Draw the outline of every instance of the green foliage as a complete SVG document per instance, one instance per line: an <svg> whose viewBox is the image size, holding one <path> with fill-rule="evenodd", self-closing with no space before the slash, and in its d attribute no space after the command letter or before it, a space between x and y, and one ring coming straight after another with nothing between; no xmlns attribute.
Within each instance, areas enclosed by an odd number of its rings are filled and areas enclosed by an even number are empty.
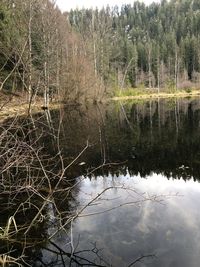
<svg viewBox="0 0 200 267"><path fill-rule="evenodd" d="M200 48L199 44L200 28L200 23L199 0L176 0L166 1L164 0L160 3L153 3L148 6L137 1L130 5L124 5L120 8L115 7L108 10L103 9L99 10L86 9L80 10L72 10L69 15L71 26L81 34L86 41L89 53L93 54L93 44L95 39L96 48L97 70L99 75L108 83L107 74L111 72L118 82L119 88L121 82L116 73L126 75L125 86L136 87L142 83L149 87L167 87L170 92L175 92L175 85L172 84L172 80L175 80L175 72L180 77L178 80L184 79L193 81L193 76L194 72L200 72Z"/></svg>
<svg viewBox="0 0 200 267"><path fill-rule="evenodd" d="M192 88L188 88L190 87L186 88L185 87L185 91L188 93L191 93L192 92Z"/></svg>
<svg viewBox="0 0 200 267"><path fill-rule="evenodd" d="M174 80L170 79L169 78L166 82L166 86L165 91L169 93L175 93L176 89Z"/></svg>
<svg viewBox="0 0 200 267"><path fill-rule="evenodd" d="M138 84L137 88L142 91L143 90L145 89L145 84L143 83L139 83L141 84Z"/></svg>
<svg viewBox="0 0 200 267"><path fill-rule="evenodd" d="M6 7L7 6L4 6L1 2L0 7L0 36L1 42L6 39L7 34L9 34L8 31L6 35L6 28L8 27L9 23L9 12Z"/></svg>
<svg viewBox="0 0 200 267"><path fill-rule="evenodd" d="M31 1L32 6L30 11L29 1L20 1L16 0L10 1L2 0L0 4L0 79L3 80L13 68L22 54L20 64L5 84L5 88L23 87L28 88L28 73L31 68L33 89L40 85L39 91L43 93L44 88L57 88L53 91L58 90L58 84L65 89L64 95L69 96L73 91L82 96L82 92L78 92L81 87L90 87L84 81L92 81L89 85L100 84L102 88L129 88L124 91L116 90L115 95L137 95L143 93L144 87L165 89L173 94L178 86L188 80L198 84L200 72L200 16L198 0L181 0L161 1L161 3L154 3L148 5L138 2L120 7L110 7L92 10L93 9L72 10L64 16L57 10L51 1ZM30 13L32 17L31 24L31 53L27 38L29 34L29 25ZM87 75L83 79L79 78L84 71ZM184 90L189 91L192 86L187 86ZM88 61L79 61L85 56Z"/></svg>
<svg viewBox="0 0 200 267"><path fill-rule="evenodd" d="M130 96L138 96L144 94L148 94L147 90L142 88L128 88L126 89L119 89L115 90L115 96L121 97Z"/></svg>

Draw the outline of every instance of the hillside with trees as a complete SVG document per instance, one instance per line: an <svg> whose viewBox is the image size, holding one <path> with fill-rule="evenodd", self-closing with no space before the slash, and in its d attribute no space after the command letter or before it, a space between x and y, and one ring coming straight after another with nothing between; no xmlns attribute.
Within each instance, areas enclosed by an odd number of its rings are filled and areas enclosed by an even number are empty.
<svg viewBox="0 0 200 267"><path fill-rule="evenodd" d="M50 99L60 96L65 100L79 100L80 98L97 97L98 92L92 90L97 87L98 79L93 79L93 70L89 60L86 55L84 46L79 35L73 32L66 18L52 1L46 0L1 0L0 5L0 91L12 93L25 93L30 102L33 101L36 96L40 96L44 97L44 105L48 106Z"/></svg>
<svg viewBox="0 0 200 267"><path fill-rule="evenodd" d="M80 33L93 63L95 73L100 76L102 81L108 87L126 87L171 88L179 88L188 89L192 87L198 87L200 79L200 49L199 45L200 33L200 4L199 0L172 0L170 1L162 0L161 3L153 3L148 6L138 1L133 3L133 5L124 5L120 8L116 6L112 8L108 6L100 10L85 9L79 10L73 10L68 14L69 22L76 31Z"/></svg>
<svg viewBox="0 0 200 267"><path fill-rule="evenodd" d="M56 2L48 0L43 1L39 0L2 0L0 4L0 91L12 93L26 93L28 101L32 102L36 96L44 97L44 105L48 106L50 100L60 97L66 101L77 101L82 102L86 100L100 99L108 93L112 94L118 88L157 88L158 90L166 88L172 91L178 88L188 90L199 87L200 77L200 49L199 45L200 27L200 2L196 0L173 0L169 1L163 0L159 3L153 3L148 6L138 1L121 7L108 7L100 9L90 9L72 10L63 14L56 6Z"/></svg>

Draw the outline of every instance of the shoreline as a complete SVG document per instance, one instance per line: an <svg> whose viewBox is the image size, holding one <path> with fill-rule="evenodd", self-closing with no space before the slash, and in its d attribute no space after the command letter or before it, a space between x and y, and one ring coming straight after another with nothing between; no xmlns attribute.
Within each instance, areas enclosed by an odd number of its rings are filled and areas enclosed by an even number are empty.
<svg viewBox="0 0 200 267"><path fill-rule="evenodd" d="M0 109L0 123L1 123L10 118L21 116L28 115L28 111L29 105L27 102L16 103L14 100L14 104L11 100L11 102L7 104ZM43 103L42 101L38 101L37 103L31 105L31 114L37 113L43 111L42 106L43 108ZM49 104L49 110L52 110L60 107L61 103L58 102L54 102Z"/></svg>
<svg viewBox="0 0 200 267"><path fill-rule="evenodd" d="M3 105L5 101L2 101L2 107L0 102L0 123L1 123L7 119L14 117L28 115L28 110L29 104L22 98L17 98L13 97L10 101ZM160 99L179 98L196 97L200 97L200 91L194 90L196 91L188 92L190 93L185 92L169 93L151 93L141 94L133 96L117 96L107 99L108 101L135 100L139 100ZM32 114L36 113L41 112L43 111L43 107L42 109L44 103L43 99L38 99L36 102L31 105L31 112ZM49 110L58 109L62 104L63 106L62 102L56 101L49 104Z"/></svg>
<svg viewBox="0 0 200 267"><path fill-rule="evenodd" d="M194 91L189 93L185 92L169 93L157 93L143 94L132 96L116 96L111 98L111 100L115 101L124 100L128 100L135 99L133 100L148 99L154 99L173 98L177 98L194 97L200 97L200 91Z"/></svg>

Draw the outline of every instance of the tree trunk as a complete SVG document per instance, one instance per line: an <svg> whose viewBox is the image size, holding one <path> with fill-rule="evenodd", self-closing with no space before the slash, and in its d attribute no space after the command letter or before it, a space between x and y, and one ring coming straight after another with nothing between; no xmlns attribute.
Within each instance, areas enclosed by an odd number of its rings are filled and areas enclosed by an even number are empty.
<svg viewBox="0 0 200 267"><path fill-rule="evenodd" d="M30 0L29 3L29 15L28 32L28 47L29 51L28 58L28 91L29 107L29 111L30 111L32 91L32 39L31 35L32 33L32 0Z"/></svg>

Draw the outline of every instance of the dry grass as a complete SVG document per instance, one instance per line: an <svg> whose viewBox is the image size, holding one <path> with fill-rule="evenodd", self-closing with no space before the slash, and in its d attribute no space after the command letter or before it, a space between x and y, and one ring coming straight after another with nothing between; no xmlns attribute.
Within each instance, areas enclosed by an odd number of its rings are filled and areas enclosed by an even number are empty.
<svg viewBox="0 0 200 267"><path fill-rule="evenodd" d="M137 95L129 96L121 96L113 97L112 100L120 100L137 99L147 99L154 98L152 99L161 98L170 98L187 97L191 97L200 96L200 91L198 90L194 90L190 92L180 91L178 91L174 93L166 93L162 92L158 93L149 93Z"/></svg>
<svg viewBox="0 0 200 267"><path fill-rule="evenodd" d="M27 97L25 94L24 96L20 95L8 95L1 92L0 93L0 122L4 121L6 119L14 117L19 116L27 115L28 113L29 105L27 101ZM31 113L33 114L42 111L43 103L43 98L37 98L37 100L32 103L31 108ZM49 108L51 109L55 109L60 107L60 104L57 102L51 102Z"/></svg>

